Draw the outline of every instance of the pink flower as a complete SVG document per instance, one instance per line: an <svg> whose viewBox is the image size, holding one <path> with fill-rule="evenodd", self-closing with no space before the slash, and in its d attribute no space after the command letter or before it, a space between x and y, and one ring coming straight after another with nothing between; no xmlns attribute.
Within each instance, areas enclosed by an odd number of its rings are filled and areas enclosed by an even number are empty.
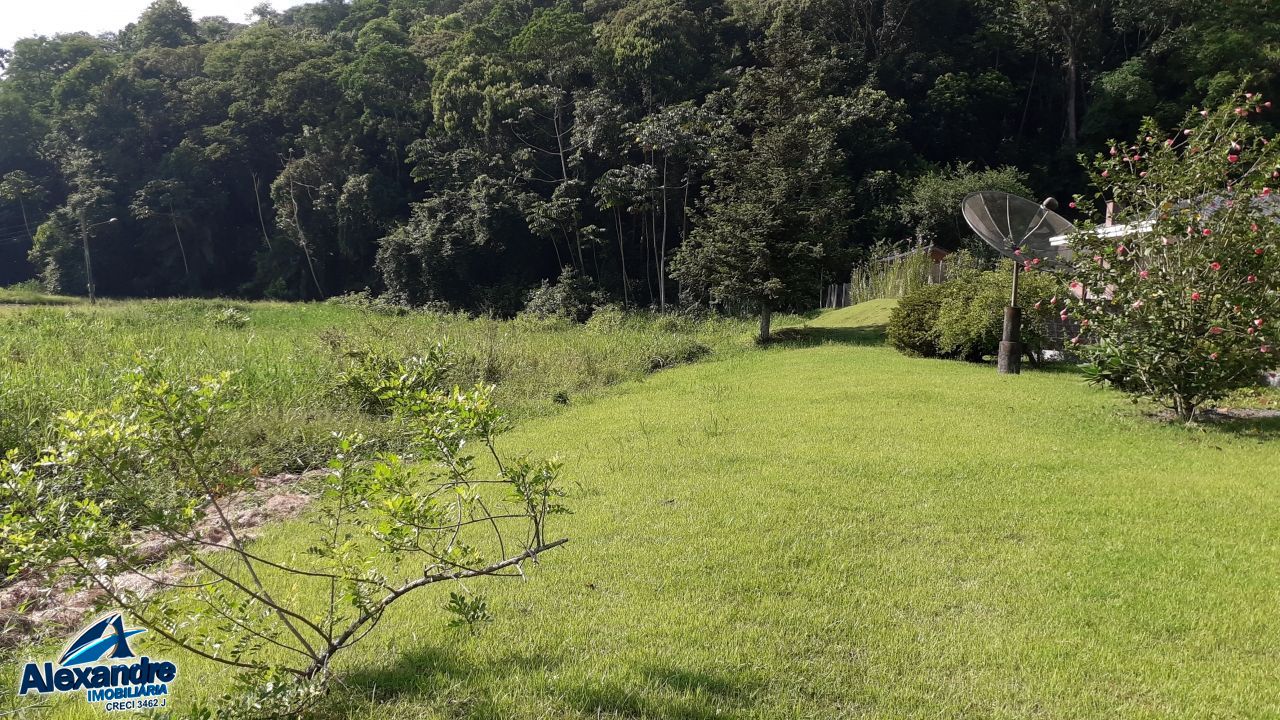
<svg viewBox="0 0 1280 720"><path fill-rule="evenodd" d="M1071 344L1076 345L1080 344L1081 340L1080 336L1078 335L1072 338L1071 339Z"/></svg>
<svg viewBox="0 0 1280 720"><path fill-rule="evenodd" d="M1039 300L1034 304L1033 308L1037 310L1041 309L1042 304Z"/></svg>
<svg viewBox="0 0 1280 720"><path fill-rule="evenodd" d="M1145 305L1145 302L1140 299L1131 304L1133 309L1139 309Z"/></svg>
<svg viewBox="0 0 1280 720"><path fill-rule="evenodd" d="M1069 208L1074 209L1077 207L1077 204L1073 201L1069 203Z"/></svg>
<svg viewBox="0 0 1280 720"><path fill-rule="evenodd" d="M1068 320L1068 315L1064 310L1060 315L1060 320L1064 322Z"/></svg>
<svg viewBox="0 0 1280 720"><path fill-rule="evenodd" d="M1248 114L1248 110L1242 107L1237 107L1234 111L1235 114L1242 117Z"/></svg>
<svg viewBox="0 0 1280 720"><path fill-rule="evenodd" d="M1219 353L1215 352L1210 354L1209 358L1212 360L1217 360L1218 358L1218 354Z"/></svg>
<svg viewBox="0 0 1280 720"><path fill-rule="evenodd" d="M1212 334L1217 335L1221 334L1224 329L1218 326L1211 327L1209 331Z"/></svg>
<svg viewBox="0 0 1280 720"><path fill-rule="evenodd" d="M1102 256L1100 255L1096 255L1092 257L1094 261L1100 263L1102 260Z"/></svg>
<svg viewBox="0 0 1280 720"><path fill-rule="evenodd" d="M1202 230L1202 235L1204 236L1208 236L1212 235L1212 230L1208 228L1206 228Z"/></svg>
<svg viewBox="0 0 1280 720"><path fill-rule="evenodd" d="M1148 173L1145 171L1143 171L1139 173L1140 177L1144 178L1147 177Z"/></svg>
<svg viewBox="0 0 1280 720"><path fill-rule="evenodd" d="M1234 154L1230 154L1232 155L1228 155L1228 162L1234 164L1239 161L1239 156Z"/></svg>
<svg viewBox="0 0 1280 720"><path fill-rule="evenodd" d="M1086 327L1090 325L1090 321L1088 319L1084 319L1080 321L1081 328L1082 327Z"/></svg>
<svg viewBox="0 0 1280 720"><path fill-rule="evenodd" d="M1133 162L1138 162L1142 159L1140 154L1136 154L1131 157Z"/></svg>
<svg viewBox="0 0 1280 720"><path fill-rule="evenodd" d="M1113 158L1114 157L1118 156L1119 153L1117 148L1116 147L1112 147L1111 149L1110 147L1110 154Z"/></svg>
<svg viewBox="0 0 1280 720"><path fill-rule="evenodd" d="M1143 279L1147 279L1149 277L1149 273L1147 270L1143 270L1139 272L1139 277Z"/></svg>
<svg viewBox="0 0 1280 720"><path fill-rule="evenodd" d="M1217 262L1213 262L1210 266L1212 270L1217 271L1221 270L1221 264Z"/></svg>
<svg viewBox="0 0 1280 720"><path fill-rule="evenodd" d="M1266 345L1262 345L1260 348L1260 352L1265 354L1270 352L1270 346Z"/></svg>
<svg viewBox="0 0 1280 720"><path fill-rule="evenodd" d="M1057 302L1057 296L1053 296L1049 302L1050 306L1056 306Z"/></svg>
<svg viewBox="0 0 1280 720"><path fill-rule="evenodd" d="M1256 327L1260 328L1264 325L1264 321L1262 318L1258 318L1253 321L1253 322Z"/></svg>
<svg viewBox="0 0 1280 720"><path fill-rule="evenodd" d="M1250 275L1246 278L1247 283L1256 283L1257 279L1257 275Z"/></svg>
<svg viewBox="0 0 1280 720"><path fill-rule="evenodd" d="M1019 257L1023 254L1020 248L1016 248L1014 251L1014 255Z"/></svg>
<svg viewBox="0 0 1280 720"><path fill-rule="evenodd" d="M1249 335L1254 335L1255 333L1255 328L1251 327L1248 327L1246 331Z"/></svg>
<svg viewBox="0 0 1280 720"><path fill-rule="evenodd" d="M1184 136L1190 136L1193 132L1189 129L1187 129L1183 131Z"/></svg>
<svg viewBox="0 0 1280 720"><path fill-rule="evenodd" d="M1272 193L1272 189L1269 187L1264 187L1261 192L1261 197L1267 197Z"/></svg>
<svg viewBox="0 0 1280 720"><path fill-rule="evenodd" d="M1258 233L1258 226L1256 223L1252 223L1250 227L1252 232L1256 233L1257 231Z"/></svg>
<svg viewBox="0 0 1280 720"><path fill-rule="evenodd" d="M1202 297L1200 293L1198 292L1192 292L1191 296L1191 300L1195 301L1199 301Z"/></svg>
<svg viewBox="0 0 1280 720"><path fill-rule="evenodd" d="M1201 110L1199 114L1203 117L1208 117L1210 111L1206 110Z"/></svg>
<svg viewBox="0 0 1280 720"><path fill-rule="evenodd" d="M1122 244L1116 247L1116 251L1117 255L1122 255L1128 252L1127 248Z"/></svg>
<svg viewBox="0 0 1280 720"><path fill-rule="evenodd" d="M1263 107L1269 109L1273 106L1271 101L1267 101L1263 103Z"/></svg>
<svg viewBox="0 0 1280 720"><path fill-rule="evenodd" d="M1264 248L1255 248L1254 252L1256 256L1260 256L1264 254Z"/></svg>
<svg viewBox="0 0 1280 720"><path fill-rule="evenodd" d="M1167 147L1172 147L1174 144L1174 139L1170 138L1165 141L1166 148Z"/></svg>

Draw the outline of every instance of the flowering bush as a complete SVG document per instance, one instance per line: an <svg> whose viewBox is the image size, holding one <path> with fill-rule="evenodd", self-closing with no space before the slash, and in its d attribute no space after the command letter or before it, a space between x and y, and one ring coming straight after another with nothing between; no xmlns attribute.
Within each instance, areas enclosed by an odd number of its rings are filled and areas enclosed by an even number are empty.
<svg viewBox="0 0 1280 720"><path fill-rule="evenodd" d="M1072 239L1074 280L1083 286L1084 300L1075 300L1065 312L1076 315L1083 335L1096 341L1083 348L1091 363L1090 378L1160 403L1190 421L1199 407L1235 388L1255 383L1262 371L1276 366L1280 300L1276 271L1280 262L1280 204L1272 193L1280 189L1280 142L1269 140L1252 120L1272 106L1259 95L1246 92L1220 108L1190 113L1176 132L1164 132L1149 118L1134 143L1116 143L1089 163L1099 191L1095 201L1115 200L1127 226L1123 232L1108 232L1091 223ZM1086 199L1078 196L1076 206L1085 207Z"/></svg>

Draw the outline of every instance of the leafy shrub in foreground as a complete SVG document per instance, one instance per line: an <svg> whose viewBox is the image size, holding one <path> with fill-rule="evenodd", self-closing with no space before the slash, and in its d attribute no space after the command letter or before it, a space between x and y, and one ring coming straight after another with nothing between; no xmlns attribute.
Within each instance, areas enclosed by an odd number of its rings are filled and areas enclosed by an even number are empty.
<svg viewBox="0 0 1280 720"><path fill-rule="evenodd" d="M1268 139L1251 120L1272 105L1253 93L1240 94L1215 109L1188 114L1179 130L1169 134L1148 120L1134 143L1115 143L1091 163L1100 202L1104 194L1127 208L1130 221L1149 221L1117 239L1086 230L1073 237L1075 279L1089 292L1084 301L1070 305L1085 335L1097 341L1084 349L1092 364L1090 379L1163 404L1183 420L1192 420L1198 408L1236 388L1257 383L1262 372L1279 366L1280 325L1280 202L1280 138Z"/></svg>
<svg viewBox="0 0 1280 720"><path fill-rule="evenodd" d="M445 390L454 367L453 356L443 344L437 343L426 354L402 359L382 351L368 350L347 353L350 360L349 366L337 375L337 386L355 401L362 411L377 415L392 415L397 399L411 393L434 392Z"/></svg>
<svg viewBox="0 0 1280 720"><path fill-rule="evenodd" d="M58 444L35 463L23 463L10 451L0 468L0 556L23 559L20 568L97 587L116 605L168 642L237 671L240 692L222 698L217 709L199 708L198 717L296 717L323 692L334 656L367 636L400 598L429 585L482 577L524 575L520 565L567 541L546 539L546 519L561 511L557 462L500 456L494 440L508 426L491 401L492 386L446 392L400 388L386 395L397 416L412 432L419 469L392 455L369 455L360 437L344 437L318 488L315 516L294 531L309 535L306 553L284 558L265 557L244 542L220 506L225 491L241 484L218 458L215 428L228 417L230 374L173 384L145 364L127 374L128 390L109 409L64 415L58 425ZM130 584L118 581L148 562L134 550L138 536L166 539L172 556L196 568L199 578L146 598ZM489 616L483 602L453 600L448 607L468 626ZM484 479L476 463L475 451L493 458L494 475ZM302 594L326 598L318 610L297 599ZM219 533L202 535L197 526L202 518L215 524ZM71 477L84 492L63 492ZM290 588L297 592L280 596L269 588Z"/></svg>

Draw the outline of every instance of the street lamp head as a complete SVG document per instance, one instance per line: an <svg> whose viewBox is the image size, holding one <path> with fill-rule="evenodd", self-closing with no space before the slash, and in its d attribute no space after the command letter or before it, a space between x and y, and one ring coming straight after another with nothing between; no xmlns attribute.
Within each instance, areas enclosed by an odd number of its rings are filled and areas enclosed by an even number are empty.
<svg viewBox="0 0 1280 720"><path fill-rule="evenodd" d="M108 219L106 222L108 224L117 222L117 218L113 217Z"/></svg>

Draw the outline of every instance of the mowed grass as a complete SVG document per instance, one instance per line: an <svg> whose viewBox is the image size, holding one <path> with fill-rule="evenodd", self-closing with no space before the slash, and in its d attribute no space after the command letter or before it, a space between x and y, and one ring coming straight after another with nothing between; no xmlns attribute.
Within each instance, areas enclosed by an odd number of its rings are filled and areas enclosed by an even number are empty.
<svg viewBox="0 0 1280 720"><path fill-rule="evenodd" d="M604 313L586 325L530 318L501 320L435 313L387 314L360 307L329 304L246 303L198 300L159 300L79 304L68 308L0 306L0 452L16 446L29 456L45 445L49 421L62 410L96 408L110 401L116 379L136 362L137 353L147 354L168 377L181 381L224 370L235 371L240 392L235 418L225 442L231 460L264 473L321 466L332 452L332 432L359 430L375 438L390 432L386 422L359 412L356 400L341 388L338 375L353 364L350 354L373 350L399 359L426 353L439 342L448 345L454 368L448 380L466 387L479 381L497 385L497 400L516 418L535 416L590 399L604 388L703 357L736 353L753 347L750 321L636 314Z"/></svg>
<svg viewBox="0 0 1280 720"><path fill-rule="evenodd" d="M527 421L503 440L505 449L563 456L575 514L558 519L551 532L573 540L547 556L526 582L490 581L468 586L489 595L496 621L472 637L446 627L443 588L409 597L377 631L338 663L339 680L321 718L1109 718L1276 717L1280 709L1280 426L1270 420L1194 429L1158 423L1113 393L1085 386L1073 373L1037 372L1002 378L991 367L905 358L886 348L829 342L809 347L784 346L673 370L556 415ZM218 694L227 673L179 653L182 669L174 700ZM303 551L295 523L273 528L258 549L282 557ZM58 717L92 717L79 698L57 705ZM316 595L295 589L293 602L311 606Z"/></svg>

